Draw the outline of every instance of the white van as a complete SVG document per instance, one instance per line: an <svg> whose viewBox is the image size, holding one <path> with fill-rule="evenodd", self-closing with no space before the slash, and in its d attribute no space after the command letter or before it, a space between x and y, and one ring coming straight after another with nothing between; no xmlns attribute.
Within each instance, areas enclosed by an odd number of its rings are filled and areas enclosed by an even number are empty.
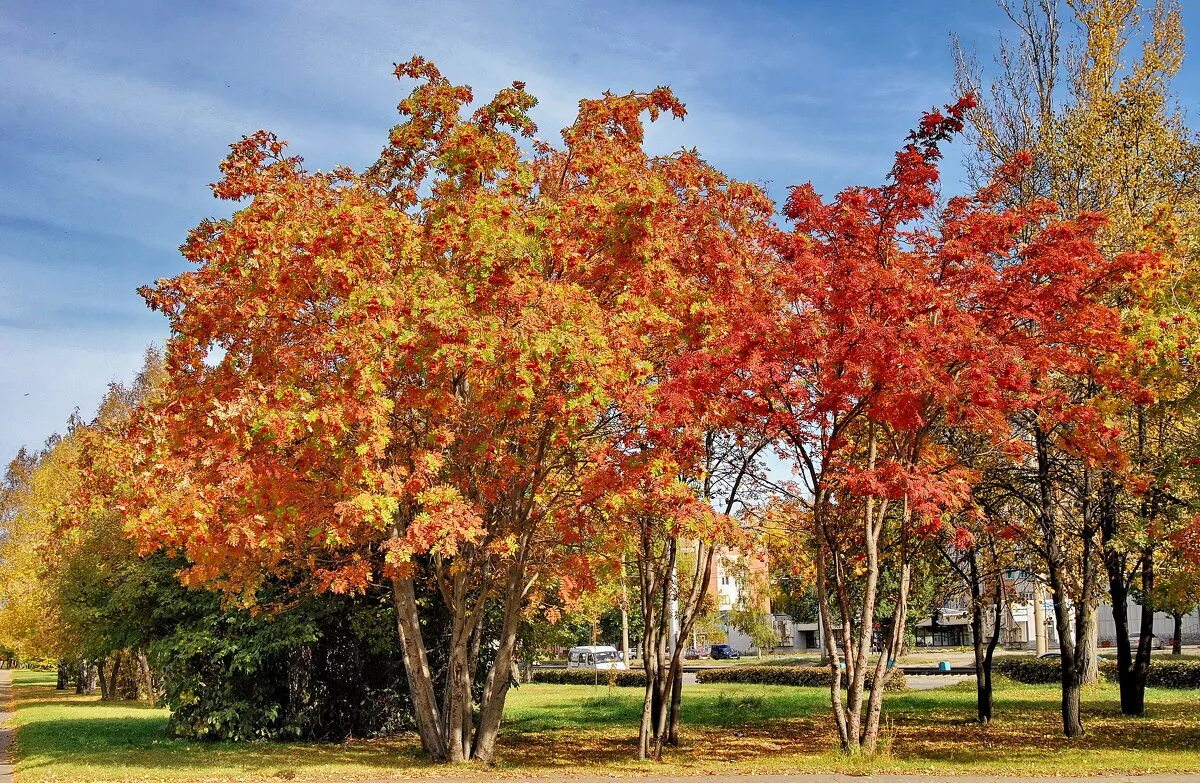
<svg viewBox="0 0 1200 783"><path fill-rule="evenodd" d="M568 655L567 669L606 670L614 669L623 670L628 668L623 660L620 652L613 646L598 645L594 646L581 646L571 648Z"/></svg>

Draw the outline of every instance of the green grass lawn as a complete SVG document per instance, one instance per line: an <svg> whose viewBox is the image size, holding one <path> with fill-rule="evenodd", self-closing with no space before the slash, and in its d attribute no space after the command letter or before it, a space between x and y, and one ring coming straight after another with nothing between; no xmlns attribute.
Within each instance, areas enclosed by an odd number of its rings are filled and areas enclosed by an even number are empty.
<svg viewBox="0 0 1200 783"><path fill-rule="evenodd" d="M633 762L641 691L587 686L525 685L509 699L500 764L496 769L455 768L450 775L483 779L532 775L758 772L874 771L994 774L1200 772L1200 692L1153 690L1148 695L1148 717L1136 720L1119 716L1115 687L1101 686L1087 692L1085 720L1089 735L1073 742L1059 736L1058 691L1052 686L1001 686L997 693L997 721L987 729L973 724L974 692L970 683L948 688L888 695L884 756L871 762L845 759L834 751L825 691L819 689L718 684L689 686L684 693L684 746L671 752L663 764ZM130 703L107 703L54 691L50 673L16 672L18 783L41 781L235 781L412 779L448 773L423 761L413 736L332 744L291 743L209 744L170 739L165 733L166 711Z"/></svg>

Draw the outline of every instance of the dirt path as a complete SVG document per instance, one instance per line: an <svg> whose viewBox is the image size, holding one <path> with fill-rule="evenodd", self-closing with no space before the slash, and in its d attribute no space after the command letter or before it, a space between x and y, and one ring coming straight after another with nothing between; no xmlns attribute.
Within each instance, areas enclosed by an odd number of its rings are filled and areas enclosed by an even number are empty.
<svg viewBox="0 0 1200 783"><path fill-rule="evenodd" d="M10 750L12 739L13 729L5 725L13 716L11 704L12 700L11 670L0 670L0 783L12 783L13 777Z"/></svg>

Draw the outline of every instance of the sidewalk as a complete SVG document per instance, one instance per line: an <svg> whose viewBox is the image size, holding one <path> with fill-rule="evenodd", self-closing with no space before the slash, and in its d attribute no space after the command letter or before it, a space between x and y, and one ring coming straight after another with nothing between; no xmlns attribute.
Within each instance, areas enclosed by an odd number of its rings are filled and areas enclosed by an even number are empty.
<svg viewBox="0 0 1200 783"><path fill-rule="evenodd" d="M504 779L506 783L605 783L620 781L642 783L866 783L978 783L1196 783L1198 778L1193 774L1114 775L1093 777L1025 777L921 775L876 774L872 775L822 774L798 774L794 775L704 775L689 777L634 776L578 777L543 777L523 779ZM479 779L461 781L452 779L431 778L429 783L479 783ZM407 779L397 778L390 780L371 781L371 783L398 783Z"/></svg>
<svg viewBox="0 0 1200 783"><path fill-rule="evenodd" d="M13 775L10 753L13 729L4 726L13 716L11 709L12 692L11 687L11 670L0 670L0 783L12 783Z"/></svg>

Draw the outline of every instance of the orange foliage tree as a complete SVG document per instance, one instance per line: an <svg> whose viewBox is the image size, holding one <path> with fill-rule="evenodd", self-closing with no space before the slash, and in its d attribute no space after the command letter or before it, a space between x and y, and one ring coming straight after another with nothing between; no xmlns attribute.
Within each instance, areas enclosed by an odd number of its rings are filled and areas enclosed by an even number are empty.
<svg viewBox="0 0 1200 783"><path fill-rule="evenodd" d="M128 528L144 549L163 547L186 556L185 582L218 586L249 601L268 576L314 590L355 593L378 581L390 582L416 721L424 751L439 761L492 760L522 611L544 581L570 593L588 585L596 521L613 516L585 513L625 455L627 422L653 403L664 363L701 335L739 221L764 210L761 192L724 179L689 151L654 158L643 150L643 118L685 112L668 89L584 101L560 148L537 139L528 111L536 102L518 82L471 111L473 96L419 57L395 70L418 84L398 106L403 118L377 162L366 170L309 171L271 134L261 131L233 145L214 194L247 203L229 219L203 221L182 248L196 268L142 291L150 305L168 316L171 326L162 396L139 413L127 506ZM451 627L445 640L423 635L421 595L443 603ZM433 645L446 666L430 665Z"/></svg>

